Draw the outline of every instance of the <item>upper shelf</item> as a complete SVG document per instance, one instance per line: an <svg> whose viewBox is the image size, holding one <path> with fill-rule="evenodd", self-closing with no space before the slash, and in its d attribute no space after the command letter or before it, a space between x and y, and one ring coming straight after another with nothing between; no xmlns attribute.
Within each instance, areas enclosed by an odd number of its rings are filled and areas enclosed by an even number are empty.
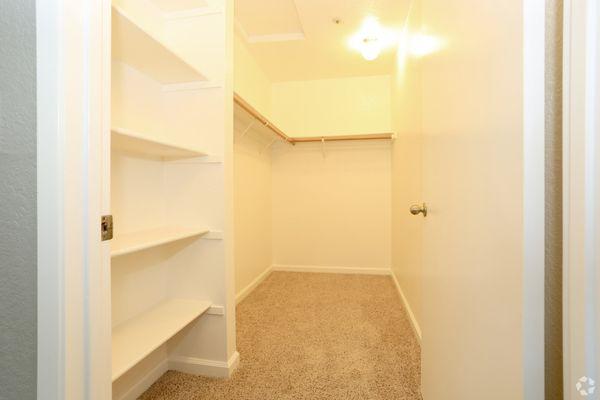
<svg viewBox="0 0 600 400"><path fill-rule="evenodd" d="M115 328L112 333L112 381L116 380L137 364L210 308L212 302L186 299L174 299L165 302L153 309Z"/></svg>
<svg viewBox="0 0 600 400"><path fill-rule="evenodd" d="M146 74L162 84L172 84L207 80L205 76L194 67L185 61L177 54L159 39L154 36L135 23L124 11L118 7L112 6L112 53L114 59L121 61Z"/></svg>
<svg viewBox="0 0 600 400"><path fill-rule="evenodd" d="M159 141L145 137L145 135L126 129L118 127L112 127L112 148L131 153L136 154L150 158L156 158L164 160L172 160L199 157L200 156L206 156L207 154L201 151L172 144L163 141Z"/></svg>

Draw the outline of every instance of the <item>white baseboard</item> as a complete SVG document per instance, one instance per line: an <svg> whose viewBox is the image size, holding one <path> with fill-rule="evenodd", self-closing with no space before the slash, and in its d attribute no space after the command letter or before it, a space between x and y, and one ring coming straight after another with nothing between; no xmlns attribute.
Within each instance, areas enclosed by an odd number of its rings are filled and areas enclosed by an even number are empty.
<svg viewBox="0 0 600 400"><path fill-rule="evenodd" d="M236 351L232 357L227 362L221 361L209 360L190 357L174 357L169 360L169 369L191 374L205 376L221 378L228 378L239 365L239 353Z"/></svg>
<svg viewBox="0 0 600 400"><path fill-rule="evenodd" d="M154 383L165 373L169 370L169 362L165 359L149 372L141 379L137 382L125 393L115 400L136 400L140 396Z"/></svg>
<svg viewBox="0 0 600 400"><path fill-rule="evenodd" d="M261 283L269 276L272 271L272 267L269 267L264 271L255 279L248 285L239 292L236 296L236 304L239 304L243 300Z"/></svg>
<svg viewBox="0 0 600 400"><path fill-rule="evenodd" d="M422 339L422 334L421 329L418 322L404 293L395 275L392 272L392 278L395 284L404 306L407 311L414 333L421 345Z"/></svg>
<svg viewBox="0 0 600 400"><path fill-rule="evenodd" d="M391 269L381 268L365 268L343 267L319 266L309 266L303 265L299 266L295 265L273 265L271 269L274 271L297 272L320 273L349 274L378 275L392 275Z"/></svg>

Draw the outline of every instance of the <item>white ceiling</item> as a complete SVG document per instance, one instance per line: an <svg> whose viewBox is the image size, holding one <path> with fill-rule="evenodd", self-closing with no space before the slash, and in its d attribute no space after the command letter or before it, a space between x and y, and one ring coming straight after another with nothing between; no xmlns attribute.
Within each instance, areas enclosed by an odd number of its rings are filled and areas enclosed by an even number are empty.
<svg viewBox="0 0 600 400"><path fill-rule="evenodd" d="M187 10L207 7L208 5L205 0L155 0L153 1L162 11L167 13Z"/></svg>
<svg viewBox="0 0 600 400"><path fill-rule="evenodd" d="M340 77L377 75L391 73L394 63L394 49L388 49L376 61L365 61L360 54L349 49L347 45L348 38L359 29L365 17L370 14L379 17L381 24L390 28L401 29L409 9L410 0L235 0L235 11L237 31L245 39L250 50L272 81L276 82L281 81L320 79ZM341 24L334 24L333 19L341 19Z"/></svg>

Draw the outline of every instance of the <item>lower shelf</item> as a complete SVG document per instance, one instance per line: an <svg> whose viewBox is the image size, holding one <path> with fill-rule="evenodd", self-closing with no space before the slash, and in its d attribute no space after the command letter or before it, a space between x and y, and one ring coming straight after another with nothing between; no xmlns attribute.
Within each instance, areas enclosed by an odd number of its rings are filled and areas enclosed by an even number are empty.
<svg viewBox="0 0 600 400"><path fill-rule="evenodd" d="M165 302L153 309L115 328L112 333L112 378L113 382L180 331L210 308L212 302L186 299L174 299Z"/></svg>

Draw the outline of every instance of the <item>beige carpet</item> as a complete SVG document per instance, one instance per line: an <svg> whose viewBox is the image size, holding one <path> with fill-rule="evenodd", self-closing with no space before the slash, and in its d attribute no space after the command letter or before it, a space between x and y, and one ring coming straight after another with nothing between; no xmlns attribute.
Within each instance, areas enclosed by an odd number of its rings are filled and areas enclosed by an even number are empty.
<svg viewBox="0 0 600 400"><path fill-rule="evenodd" d="M238 349L241 356L240 366L231 379L223 380L205 378L169 371L144 394L141 399L181 400L200 399L258 400L284 399L389 400L419 400L420 365L420 350L411 330L410 323L391 278L382 276L315 274L274 272L237 308Z"/></svg>

